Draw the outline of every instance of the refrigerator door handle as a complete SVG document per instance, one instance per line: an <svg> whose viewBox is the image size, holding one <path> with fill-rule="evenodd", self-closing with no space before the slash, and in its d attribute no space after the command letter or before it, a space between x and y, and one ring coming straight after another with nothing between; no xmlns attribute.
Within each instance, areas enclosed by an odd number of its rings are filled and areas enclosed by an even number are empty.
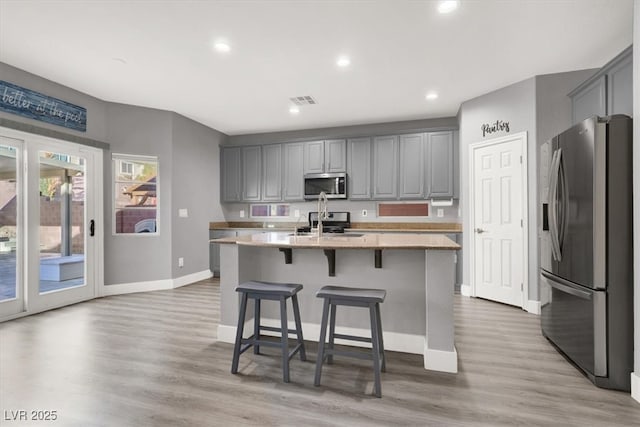
<svg viewBox="0 0 640 427"><path fill-rule="evenodd" d="M559 214L560 212L558 223L558 249L559 257L558 261L560 261L562 257L562 250L564 243L566 233L569 207L568 202L569 199L568 194L568 183L567 176L564 169L564 164L562 156L562 152L559 148L558 161L558 185L561 191L557 193L560 194L559 201Z"/></svg>
<svg viewBox="0 0 640 427"><path fill-rule="evenodd" d="M558 206L557 194L558 186L559 164L559 154L561 150L560 148L553 153L551 164L550 178L548 198L549 206L548 210L549 230L550 235L552 256L554 260L559 261L561 260L561 255L559 254L558 231L558 214L557 216Z"/></svg>
<svg viewBox="0 0 640 427"><path fill-rule="evenodd" d="M593 293L592 293L578 289L573 285L569 282L557 276L554 276L542 270L541 272L544 277L548 279L548 284L553 287L565 293L567 293L586 300L591 300L593 297Z"/></svg>

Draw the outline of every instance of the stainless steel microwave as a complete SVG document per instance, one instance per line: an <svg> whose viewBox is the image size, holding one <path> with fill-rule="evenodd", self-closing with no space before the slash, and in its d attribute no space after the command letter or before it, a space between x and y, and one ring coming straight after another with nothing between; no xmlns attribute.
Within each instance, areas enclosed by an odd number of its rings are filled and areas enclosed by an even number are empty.
<svg viewBox="0 0 640 427"><path fill-rule="evenodd" d="M320 193L324 191L326 194L328 199L347 199L347 173L316 173L314 174L304 174L304 198L307 200L311 200L318 199Z"/></svg>

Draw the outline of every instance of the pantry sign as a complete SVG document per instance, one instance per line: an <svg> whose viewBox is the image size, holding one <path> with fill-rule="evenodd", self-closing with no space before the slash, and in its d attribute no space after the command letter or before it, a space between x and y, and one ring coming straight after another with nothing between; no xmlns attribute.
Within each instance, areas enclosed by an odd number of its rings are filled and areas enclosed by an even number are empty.
<svg viewBox="0 0 640 427"><path fill-rule="evenodd" d="M86 126L87 114L85 108L9 83L5 81L0 80L0 111L4 112L79 131L86 132Z"/></svg>

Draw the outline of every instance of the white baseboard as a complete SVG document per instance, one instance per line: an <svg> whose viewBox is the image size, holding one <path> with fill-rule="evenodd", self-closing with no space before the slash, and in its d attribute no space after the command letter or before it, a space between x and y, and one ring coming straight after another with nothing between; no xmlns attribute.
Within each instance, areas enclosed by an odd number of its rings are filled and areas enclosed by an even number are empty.
<svg viewBox="0 0 640 427"><path fill-rule="evenodd" d="M540 301L528 300L525 304L525 305L524 309L528 312L533 314L540 315L541 313L541 305Z"/></svg>
<svg viewBox="0 0 640 427"><path fill-rule="evenodd" d="M638 372L632 372L631 375L631 394L632 398L639 402L640 402L640 373Z"/></svg>
<svg viewBox="0 0 640 427"><path fill-rule="evenodd" d="M108 285L103 286L102 292L102 296L106 296L150 291L174 289L180 287L202 280L212 277L212 272L208 269L203 271L190 274L173 279L166 279L160 280Z"/></svg>
<svg viewBox="0 0 640 427"><path fill-rule="evenodd" d="M207 279L213 276L213 273L209 269L190 274L173 279L173 288L177 288L197 282L203 280Z"/></svg>
<svg viewBox="0 0 640 427"><path fill-rule="evenodd" d="M458 373L457 352L455 348L451 351L445 351L429 349L425 340L424 347L424 365L425 369L451 373Z"/></svg>
<svg viewBox="0 0 640 427"><path fill-rule="evenodd" d="M461 284L460 287L460 289L461 295L469 297L472 295L471 291L471 287L468 285Z"/></svg>
<svg viewBox="0 0 640 427"><path fill-rule="evenodd" d="M392 332L383 332L383 337L385 350L401 352L413 354L424 354L424 336L407 334ZM227 325L218 325L218 341L229 343L234 343L235 339L236 327ZM302 326L304 340L317 342L320 335L320 324L303 323ZM336 333L356 336L371 337L371 332L367 329L336 327ZM336 339L336 344L346 344L351 346L366 347L370 347L369 343ZM262 318L261 322L263 326L279 327L281 322L277 319L266 319ZM253 327L252 322L245 325L245 333L248 329L252 334ZM263 331L262 334L267 335L279 336L279 333L275 332ZM295 329L295 324L293 321L288 323L289 329Z"/></svg>

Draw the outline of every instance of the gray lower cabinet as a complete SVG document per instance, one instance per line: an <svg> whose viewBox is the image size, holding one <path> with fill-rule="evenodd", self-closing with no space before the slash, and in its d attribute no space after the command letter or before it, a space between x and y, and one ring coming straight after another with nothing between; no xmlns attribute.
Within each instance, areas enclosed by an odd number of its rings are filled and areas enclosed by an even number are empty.
<svg viewBox="0 0 640 427"><path fill-rule="evenodd" d="M401 135L399 139L399 199L419 199L424 197L424 150L424 133Z"/></svg>
<svg viewBox="0 0 640 427"><path fill-rule="evenodd" d="M280 201L282 198L282 159L283 157L281 144L275 144L271 145L266 145L262 147L262 200L267 201Z"/></svg>
<svg viewBox="0 0 640 427"><path fill-rule="evenodd" d="M595 115L604 116L618 114L633 115L633 64L632 47L629 47L604 66L595 74L572 91L569 95L572 101L572 119L574 124Z"/></svg>
<svg viewBox="0 0 640 427"><path fill-rule="evenodd" d="M242 147L242 159L243 195L242 199L246 201L261 201L261 165L262 161L261 156L261 146L253 146L251 147Z"/></svg>
<svg viewBox="0 0 640 427"><path fill-rule="evenodd" d="M234 202L241 201L242 197L242 167L241 169L242 156L240 147L223 147L221 151L221 174L222 202Z"/></svg>
<svg viewBox="0 0 640 427"><path fill-rule="evenodd" d="M349 200L367 200L371 199L371 138L355 138L348 140L347 167L347 187Z"/></svg>
<svg viewBox="0 0 640 427"><path fill-rule="evenodd" d="M304 151L303 143L286 143L284 146L283 190L283 199L286 201L295 201L304 200L304 171L303 167Z"/></svg>
<svg viewBox="0 0 640 427"><path fill-rule="evenodd" d="M445 132L435 132L424 134L427 138L426 151L426 164L427 178L426 182L427 190L426 194L427 198L452 198L454 194L454 143L453 132L447 131Z"/></svg>
<svg viewBox="0 0 640 427"><path fill-rule="evenodd" d="M381 136L373 138L373 161L372 165L373 173L373 190L372 199L396 199L398 194L398 136Z"/></svg>

